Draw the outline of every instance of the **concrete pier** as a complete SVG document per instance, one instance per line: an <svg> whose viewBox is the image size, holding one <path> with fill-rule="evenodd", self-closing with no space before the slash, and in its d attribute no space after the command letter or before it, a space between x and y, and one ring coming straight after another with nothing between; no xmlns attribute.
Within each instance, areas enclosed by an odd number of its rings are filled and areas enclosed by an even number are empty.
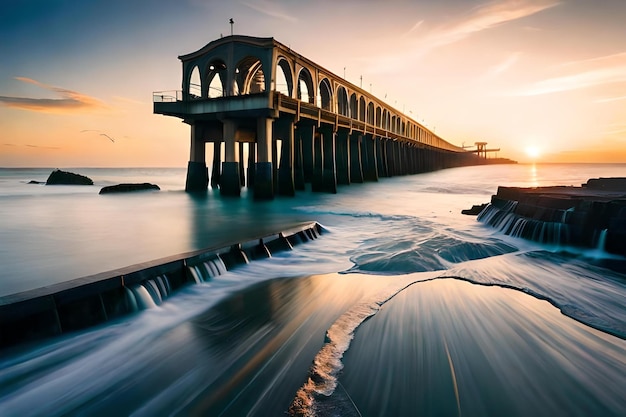
<svg viewBox="0 0 626 417"><path fill-rule="evenodd" d="M260 38L236 35L223 37L190 54L179 56L183 64L182 91L154 93L154 113L180 118L191 127L191 142L186 191L206 191L209 181L205 158L205 145L212 141L214 158L211 169L210 185L226 196L240 196L241 188L247 185L256 199L272 199L275 195L292 196L310 182L312 191L337 193L339 186L387 177L412 174L457 166L485 164L489 162L484 156L449 143L424 126L370 93L316 64L272 38ZM247 165L244 156L247 148L248 154Z"/></svg>

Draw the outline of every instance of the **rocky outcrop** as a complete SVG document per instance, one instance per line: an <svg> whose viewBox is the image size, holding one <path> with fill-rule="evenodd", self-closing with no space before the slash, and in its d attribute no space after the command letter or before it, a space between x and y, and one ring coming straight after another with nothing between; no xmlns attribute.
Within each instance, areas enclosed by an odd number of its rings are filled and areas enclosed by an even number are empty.
<svg viewBox="0 0 626 417"><path fill-rule="evenodd" d="M460 212L465 215L478 215L486 206L487 208L488 203L484 203L484 204L477 205L473 205L470 209L464 209Z"/></svg>
<svg viewBox="0 0 626 417"><path fill-rule="evenodd" d="M93 181L89 178L85 176L62 170L56 169L51 173L46 182L46 185L93 185Z"/></svg>
<svg viewBox="0 0 626 417"><path fill-rule="evenodd" d="M499 187L496 195L492 196L490 205L479 214L478 220L497 228L506 234L550 244L560 244L602 249L615 254L626 255L626 178L600 178L591 180L579 187L539 187L535 188Z"/></svg>
<svg viewBox="0 0 626 417"><path fill-rule="evenodd" d="M149 183L124 183L115 185L103 187L98 194L123 193L150 190L160 190L160 187L157 185Z"/></svg>

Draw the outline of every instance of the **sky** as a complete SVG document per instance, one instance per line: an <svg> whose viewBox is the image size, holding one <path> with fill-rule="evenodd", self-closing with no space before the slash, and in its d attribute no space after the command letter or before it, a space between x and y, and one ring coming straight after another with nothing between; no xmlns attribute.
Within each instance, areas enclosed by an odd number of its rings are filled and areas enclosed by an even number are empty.
<svg viewBox="0 0 626 417"><path fill-rule="evenodd" d="M190 128L178 119L152 113L152 92L181 89L182 65L177 57L195 51L223 35L230 34L229 18L234 18L234 34L274 38L327 69L360 85L455 145L472 145L477 141L488 142L488 148L501 148L497 155L523 162L626 162L626 0L380 0L230 0L106 0L3 0L0 6L0 167L185 167L189 158Z"/></svg>

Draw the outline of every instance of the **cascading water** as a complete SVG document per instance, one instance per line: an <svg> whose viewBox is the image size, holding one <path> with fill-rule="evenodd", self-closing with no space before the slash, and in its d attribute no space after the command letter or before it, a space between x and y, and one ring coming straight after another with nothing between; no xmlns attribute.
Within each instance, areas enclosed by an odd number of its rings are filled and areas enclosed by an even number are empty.
<svg viewBox="0 0 626 417"><path fill-rule="evenodd" d="M187 266L187 269L197 284L205 281L209 281L217 276L224 274L227 270L226 266L221 258L218 254L215 258L207 260L200 264L193 266Z"/></svg>
<svg viewBox="0 0 626 417"><path fill-rule="evenodd" d="M495 228L504 234L543 243L557 245L564 245L569 243L569 224L562 222L550 222L527 218L519 215L514 212L517 206L517 201L507 201L499 207L492 204L489 205L478 215L477 220L487 224ZM563 210L561 220L566 220L573 209Z"/></svg>

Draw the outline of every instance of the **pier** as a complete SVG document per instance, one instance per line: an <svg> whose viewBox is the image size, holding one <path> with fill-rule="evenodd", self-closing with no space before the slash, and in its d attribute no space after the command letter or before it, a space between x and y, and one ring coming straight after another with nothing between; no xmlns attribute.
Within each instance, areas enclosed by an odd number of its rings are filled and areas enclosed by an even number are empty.
<svg viewBox="0 0 626 417"><path fill-rule="evenodd" d="M210 187L219 188L221 195L239 196L243 186L247 186L257 199L270 199L277 195L293 196L308 183L314 192L337 192L337 186L377 180L381 177L414 174L447 168L489 163L485 158L446 141L424 126L370 93L315 63L274 39L232 35L212 41L198 51L177 57L182 61L182 90L154 92L153 97L154 113L179 118L190 127L190 153L185 189L189 191L203 191ZM212 144L214 157L209 170L206 159L206 147Z"/></svg>

